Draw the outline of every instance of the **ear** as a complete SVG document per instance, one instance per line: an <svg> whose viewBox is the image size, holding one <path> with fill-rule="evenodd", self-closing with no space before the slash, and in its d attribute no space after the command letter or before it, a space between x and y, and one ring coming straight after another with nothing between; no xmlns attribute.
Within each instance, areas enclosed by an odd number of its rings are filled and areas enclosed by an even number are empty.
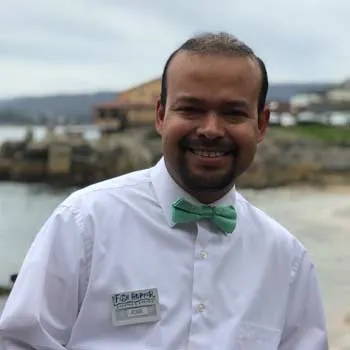
<svg viewBox="0 0 350 350"><path fill-rule="evenodd" d="M158 99L156 105L156 112L155 127L157 131L161 136L162 134L165 117L165 106L161 103L160 99Z"/></svg>
<svg viewBox="0 0 350 350"><path fill-rule="evenodd" d="M258 135L257 140L259 144L264 138L267 130L267 128L269 123L270 115L270 107L269 109L268 105L265 105L263 110L258 114Z"/></svg>

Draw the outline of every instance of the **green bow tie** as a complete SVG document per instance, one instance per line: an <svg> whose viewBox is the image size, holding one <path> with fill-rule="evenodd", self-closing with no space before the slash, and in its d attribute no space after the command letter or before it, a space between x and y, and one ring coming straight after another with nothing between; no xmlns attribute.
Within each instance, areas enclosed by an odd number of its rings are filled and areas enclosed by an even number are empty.
<svg viewBox="0 0 350 350"><path fill-rule="evenodd" d="M180 198L172 204L172 219L174 223L185 223L204 219L208 219L212 221L225 235L232 233L236 225L236 220L237 216L235 208L232 205L228 206L219 206L213 207L206 205L195 205L189 202L183 198Z"/></svg>

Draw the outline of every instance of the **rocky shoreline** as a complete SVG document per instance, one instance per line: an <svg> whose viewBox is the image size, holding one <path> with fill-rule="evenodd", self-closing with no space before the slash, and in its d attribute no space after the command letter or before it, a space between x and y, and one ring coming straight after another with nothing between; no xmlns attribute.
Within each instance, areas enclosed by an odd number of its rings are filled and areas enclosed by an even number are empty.
<svg viewBox="0 0 350 350"><path fill-rule="evenodd" d="M305 138L295 135L291 135L287 136L278 132L278 130L271 129L265 141L260 145L254 162L248 171L238 180L238 184L243 187L248 187L257 189L303 183L315 185L346 185L350 184L350 144L340 144L323 142L319 140Z"/></svg>
<svg viewBox="0 0 350 350"><path fill-rule="evenodd" d="M45 139L39 142L34 140L29 133L25 139L19 142L4 142L0 148L0 180L46 182L61 186L84 186L131 171L148 167L155 163L161 157L160 144L160 139L151 127L129 129L123 132L102 134L98 140L92 141L85 140L83 135L67 132L63 135L56 135L49 130ZM277 129L271 128L266 139L259 146L255 161L245 174L239 179L237 184L241 187L257 189L287 185L297 183L309 183L323 185L329 184L333 185L350 184L350 143L329 143L314 139L291 134L284 133Z"/></svg>

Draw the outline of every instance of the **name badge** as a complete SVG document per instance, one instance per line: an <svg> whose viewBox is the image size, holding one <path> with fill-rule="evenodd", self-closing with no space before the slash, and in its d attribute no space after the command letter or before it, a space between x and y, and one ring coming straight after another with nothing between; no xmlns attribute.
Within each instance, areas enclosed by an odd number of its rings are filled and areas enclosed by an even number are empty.
<svg viewBox="0 0 350 350"><path fill-rule="evenodd" d="M113 305L112 315L113 325L119 326L135 324L158 321L160 318L159 300L157 288L150 289L146 289L133 291L129 291L115 294L112 297L112 307Z"/></svg>

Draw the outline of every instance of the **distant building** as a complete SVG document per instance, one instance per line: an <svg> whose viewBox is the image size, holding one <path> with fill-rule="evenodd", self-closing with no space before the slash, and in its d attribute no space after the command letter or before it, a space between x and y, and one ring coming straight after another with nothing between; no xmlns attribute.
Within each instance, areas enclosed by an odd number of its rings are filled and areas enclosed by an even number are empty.
<svg viewBox="0 0 350 350"><path fill-rule="evenodd" d="M292 97L290 100L291 107L295 110L301 109L305 108L311 104L320 103L322 100L322 96L319 95L321 94L313 93L304 93L302 94L298 94Z"/></svg>
<svg viewBox="0 0 350 350"><path fill-rule="evenodd" d="M334 104L338 103L342 104L346 104L350 105L350 79L348 80L347 80L337 87L327 90L325 96L326 100Z"/></svg>
<svg viewBox="0 0 350 350"><path fill-rule="evenodd" d="M270 125L274 125L289 126L295 125L297 122L295 117L291 108L291 104L288 102L272 101L269 103L270 111L271 111L270 116Z"/></svg>
<svg viewBox="0 0 350 350"><path fill-rule="evenodd" d="M155 117L155 104L160 95L161 85L161 79L156 79L124 91L118 95L116 99L113 101L97 105L94 108L94 122L103 129L110 130L122 129L129 126L136 126L153 125Z"/></svg>
<svg viewBox="0 0 350 350"><path fill-rule="evenodd" d="M298 115L298 123L308 122L312 122L335 125L346 125L350 124L350 80L346 80L341 84L330 88L321 92L314 92L306 94L299 94L294 96L290 100L293 112Z"/></svg>

